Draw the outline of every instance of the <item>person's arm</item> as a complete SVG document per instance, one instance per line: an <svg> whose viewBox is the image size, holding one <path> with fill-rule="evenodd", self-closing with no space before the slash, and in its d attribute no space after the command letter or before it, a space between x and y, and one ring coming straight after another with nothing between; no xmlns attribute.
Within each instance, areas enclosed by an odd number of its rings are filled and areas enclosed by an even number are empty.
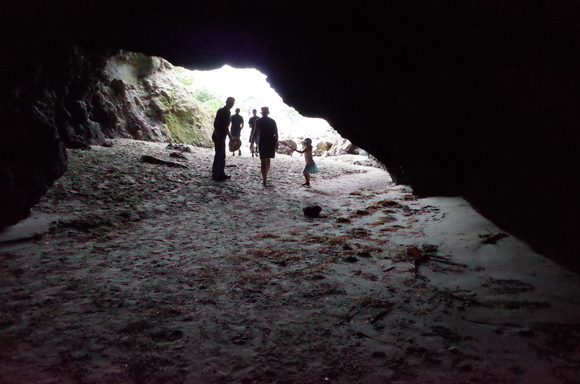
<svg viewBox="0 0 580 384"><path fill-rule="evenodd" d="M216 133L219 137L223 137L227 136L231 138L229 130L230 122L230 117L228 111L223 109L219 109L214 122L214 129Z"/></svg>

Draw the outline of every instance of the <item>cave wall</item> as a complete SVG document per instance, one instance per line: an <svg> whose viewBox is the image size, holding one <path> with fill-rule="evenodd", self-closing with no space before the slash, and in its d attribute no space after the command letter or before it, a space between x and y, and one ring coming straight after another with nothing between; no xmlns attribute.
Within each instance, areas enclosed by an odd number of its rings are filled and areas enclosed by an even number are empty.
<svg viewBox="0 0 580 384"><path fill-rule="evenodd" d="M95 102L91 110L99 114L102 110L107 109L103 114L107 119L100 130L108 137L123 137L144 140L151 140L165 142L169 141L205 147L213 146L211 139L213 112L200 107L192 91L180 79L180 71L176 70L173 65L161 58L128 51L119 51L112 55L105 53L100 57L106 62L97 74L93 98Z"/></svg>
<svg viewBox="0 0 580 384"><path fill-rule="evenodd" d="M126 138L165 142L170 141L207 147L211 146L212 115L198 106L192 92L179 79L174 67L164 59L127 51L106 49L88 49L74 45L62 47L59 55L54 55L49 59L38 58L36 62L22 63L29 70L14 87L12 94L0 109L0 124L2 131L0 164L0 227L14 224L29 215L31 207L36 204L56 179L66 171L66 148L84 148L105 143L107 138ZM15 62L12 71L20 64ZM10 77L10 70L4 73Z"/></svg>
<svg viewBox="0 0 580 384"><path fill-rule="evenodd" d="M15 100L16 91L42 92L42 83L35 70L39 66L58 66L72 45L92 53L104 49L124 49L162 57L174 64L197 69L217 68L226 63L239 67L254 67L268 75L268 80L287 103L305 115L325 118L338 132L382 161L397 182L411 185L418 195L461 195L503 228L527 240L539 250L570 266L577 266L578 230L578 158L579 92L578 60L574 54L580 42L579 4L572 2L534 1L292 1L142 2L106 0L82 5L69 1L40 2L26 1L2 4L2 56L8 58L2 65L2 77L11 76L0 92L3 110L22 108ZM35 87L25 87L35 75L38 80Z"/></svg>

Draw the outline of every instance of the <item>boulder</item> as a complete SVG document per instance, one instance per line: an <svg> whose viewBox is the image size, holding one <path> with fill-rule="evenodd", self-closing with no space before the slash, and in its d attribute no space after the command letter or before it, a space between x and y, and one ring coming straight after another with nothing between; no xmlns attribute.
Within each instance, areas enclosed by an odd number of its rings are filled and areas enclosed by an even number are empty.
<svg viewBox="0 0 580 384"><path fill-rule="evenodd" d="M292 155L292 154L297 148L297 143L292 140L280 140L277 152L281 154Z"/></svg>

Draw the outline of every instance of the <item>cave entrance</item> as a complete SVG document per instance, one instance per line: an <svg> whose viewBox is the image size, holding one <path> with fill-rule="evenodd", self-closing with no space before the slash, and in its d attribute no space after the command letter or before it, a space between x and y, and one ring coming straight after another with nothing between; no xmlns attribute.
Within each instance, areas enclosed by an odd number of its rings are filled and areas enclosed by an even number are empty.
<svg viewBox="0 0 580 384"><path fill-rule="evenodd" d="M227 64L216 70L193 70L180 67L176 67L182 82L192 90L199 101L214 114L223 105L226 98L232 96L237 100L231 112L240 107L240 114L244 117L245 127L242 131L241 139L244 144L249 142L250 129L247 125L248 121L252 115L252 110L256 109L259 117L261 107L267 106L271 112L270 116L277 122L280 140L292 140L298 143L305 138L312 138L314 146L319 145L318 155L327 150L336 154L357 154L361 151L344 138L324 119L303 116L294 108L285 103L267 81L267 76L254 68L235 69Z"/></svg>

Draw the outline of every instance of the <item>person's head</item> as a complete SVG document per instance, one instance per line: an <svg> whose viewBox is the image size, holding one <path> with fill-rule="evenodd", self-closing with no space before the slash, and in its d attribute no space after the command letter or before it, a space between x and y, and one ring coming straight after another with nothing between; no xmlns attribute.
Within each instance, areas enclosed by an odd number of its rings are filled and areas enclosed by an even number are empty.
<svg viewBox="0 0 580 384"><path fill-rule="evenodd" d="M253 109L252 112L255 117L257 114L257 110L255 109Z"/></svg>
<svg viewBox="0 0 580 384"><path fill-rule="evenodd" d="M312 140L309 138L307 138L302 141L303 145L310 145L311 147L312 143Z"/></svg>
<svg viewBox="0 0 580 384"><path fill-rule="evenodd" d="M270 112L269 113L269 108L267 107L262 107L261 110L261 114L264 116L268 116Z"/></svg>
<svg viewBox="0 0 580 384"><path fill-rule="evenodd" d="M240 110L240 108L236 108L235 111L236 114L239 114Z"/></svg>
<svg viewBox="0 0 580 384"><path fill-rule="evenodd" d="M226 100L226 107L230 108L230 110L233 106L235 102L235 98L231 97L228 97Z"/></svg>

